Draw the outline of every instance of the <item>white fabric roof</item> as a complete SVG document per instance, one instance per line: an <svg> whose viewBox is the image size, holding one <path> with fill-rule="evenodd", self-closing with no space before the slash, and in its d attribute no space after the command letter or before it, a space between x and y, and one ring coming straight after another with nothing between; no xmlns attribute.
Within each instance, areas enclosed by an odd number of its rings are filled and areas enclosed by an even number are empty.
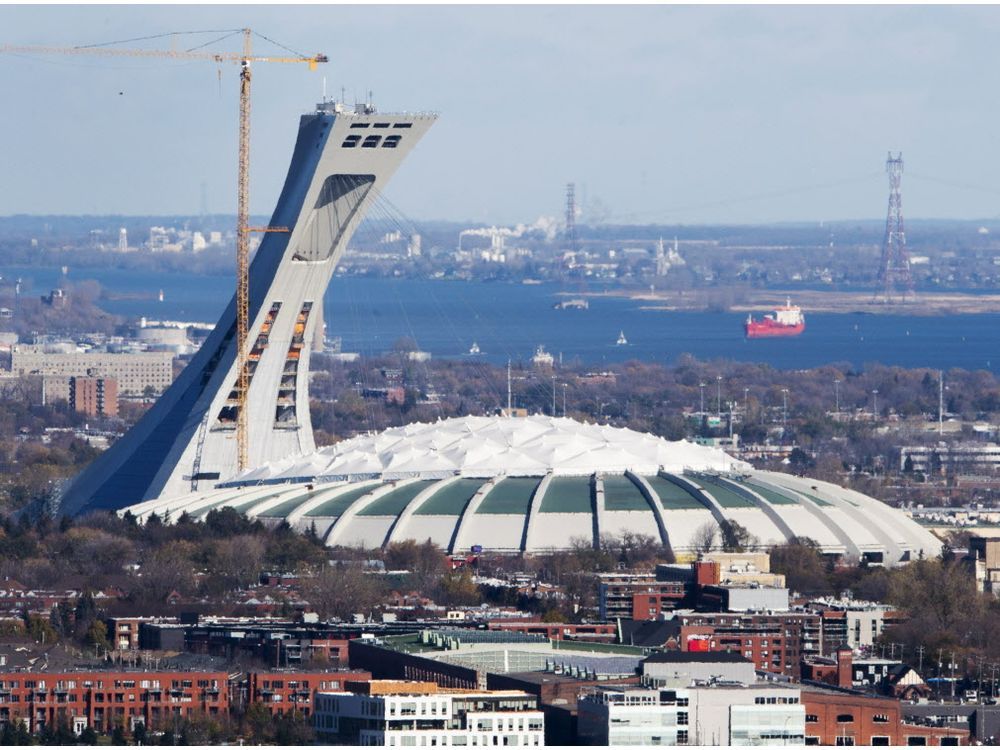
<svg viewBox="0 0 1000 750"><path fill-rule="evenodd" d="M627 429L543 416L517 417L470 417L412 424L350 439L311 454L275 461L239 475L231 483L300 478L334 479L370 475L413 476L458 473L470 476L563 474L586 475L596 472L619 472L654 473L661 469L669 472L687 469L728 471L748 469L750 465L733 458L718 449L699 446L686 441L671 441Z"/></svg>

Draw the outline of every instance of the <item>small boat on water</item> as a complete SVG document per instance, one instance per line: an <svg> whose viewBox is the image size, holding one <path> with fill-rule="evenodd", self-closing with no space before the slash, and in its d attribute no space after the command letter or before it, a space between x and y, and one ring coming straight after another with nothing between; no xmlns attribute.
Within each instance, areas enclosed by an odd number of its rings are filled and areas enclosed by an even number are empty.
<svg viewBox="0 0 1000 750"><path fill-rule="evenodd" d="M616 346L624 346L628 344L628 341L624 334L623 330L620 332L616 342Z"/></svg>
<svg viewBox="0 0 1000 750"><path fill-rule="evenodd" d="M480 348L477 343L478 342L473 342L473 343L468 352L469 355L479 355L481 352Z"/></svg>

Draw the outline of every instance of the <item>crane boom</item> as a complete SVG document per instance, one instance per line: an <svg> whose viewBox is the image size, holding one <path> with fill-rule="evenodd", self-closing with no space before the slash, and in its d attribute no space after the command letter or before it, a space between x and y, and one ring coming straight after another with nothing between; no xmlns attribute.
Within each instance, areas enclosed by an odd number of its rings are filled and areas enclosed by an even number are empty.
<svg viewBox="0 0 1000 750"><path fill-rule="evenodd" d="M236 372L237 412L236 429L238 470L246 470L248 463L248 436L247 403L249 383L247 340L249 325L249 235L250 231L287 232L288 228L280 227L250 228L249 223L249 194L251 74L250 64L258 62L305 63L314 71L319 63L328 63L328 56L321 54L297 57L277 56L253 56L251 46L252 30L244 27L241 31L243 38L242 53L226 52L130 49L106 46L58 47L46 46L0 45L0 54L56 54L102 56L123 56L143 58L161 58L235 63L240 65L240 97L236 261L237 271L236 298Z"/></svg>

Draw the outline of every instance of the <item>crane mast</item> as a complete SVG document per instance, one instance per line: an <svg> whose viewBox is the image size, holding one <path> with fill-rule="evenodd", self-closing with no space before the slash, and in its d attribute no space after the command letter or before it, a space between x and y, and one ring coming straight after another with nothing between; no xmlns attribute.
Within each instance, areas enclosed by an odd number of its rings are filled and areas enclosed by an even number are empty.
<svg viewBox="0 0 1000 750"><path fill-rule="evenodd" d="M286 227L250 227L249 222L249 192L251 85L250 62L308 63L310 70L315 70L318 63L328 63L328 56L321 54L293 57L252 55L252 29L240 29L243 37L242 53L195 51L130 49L104 46L58 47L14 45L0 45L0 53L59 54L103 56L125 56L147 58L165 58L239 63L240 67L240 95L236 262L236 379L237 409L236 432L238 469L243 472L248 466L249 429L247 413L249 382L247 341L249 332L249 232L289 232Z"/></svg>
<svg viewBox="0 0 1000 750"><path fill-rule="evenodd" d="M240 73L240 109L239 132L237 230L236 251L237 274L236 311L237 422L236 426L238 470L242 472L248 467L249 429L247 411L249 383L247 342L249 322L249 154L251 73L250 67L251 39L249 29L244 29L244 52Z"/></svg>

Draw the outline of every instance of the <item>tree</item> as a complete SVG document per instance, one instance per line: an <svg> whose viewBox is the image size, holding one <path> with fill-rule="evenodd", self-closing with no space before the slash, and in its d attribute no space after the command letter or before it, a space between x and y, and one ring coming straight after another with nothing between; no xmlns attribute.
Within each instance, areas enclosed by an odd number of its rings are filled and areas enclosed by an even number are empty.
<svg viewBox="0 0 1000 750"><path fill-rule="evenodd" d="M98 745L98 737L97 733L89 724L81 733L79 737L79 743L85 745Z"/></svg>
<svg viewBox="0 0 1000 750"><path fill-rule="evenodd" d="M736 521L726 519L720 525L720 530L722 537L723 549L727 552L744 552L752 549L758 546L759 541L751 532Z"/></svg>
<svg viewBox="0 0 1000 750"><path fill-rule="evenodd" d="M315 610L324 618L334 617L344 619L356 613L368 613L380 603L384 590L383 584L377 577L365 574L360 565L344 564L325 566L312 578L303 583L305 597Z"/></svg>
<svg viewBox="0 0 1000 750"><path fill-rule="evenodd" d="M697 528L692 536L691 541L692 547L700 554L706 554L710 552L715 545L717 530L717 524L713 521L707 521Z"/></svg>
<svg viewBox="0 0 1000 750"><path fill-rule="evenodd" d="M103 620L96 619L91 622L85 636L84 641L87 645L97 649L109 650L111 646L108 638L107 627Z"/></svg>
<svg viewBox="0 0 1000 750"><path fill-rule="evenodd" d="M464 569L448 573L440 578L435 594L435 599L441 604L449 606L478 604L482 601L482 597L469 569Z"/></svg>
<svg viewBox="0 0 1000 750"><path fill-rule="evenodd" d="M784 544L773 547L770 552L771 571L785 575L787 585L790 590L809 595L833 593L826 572L826 566L816 541L805 537L794 537Z"/></svg>

